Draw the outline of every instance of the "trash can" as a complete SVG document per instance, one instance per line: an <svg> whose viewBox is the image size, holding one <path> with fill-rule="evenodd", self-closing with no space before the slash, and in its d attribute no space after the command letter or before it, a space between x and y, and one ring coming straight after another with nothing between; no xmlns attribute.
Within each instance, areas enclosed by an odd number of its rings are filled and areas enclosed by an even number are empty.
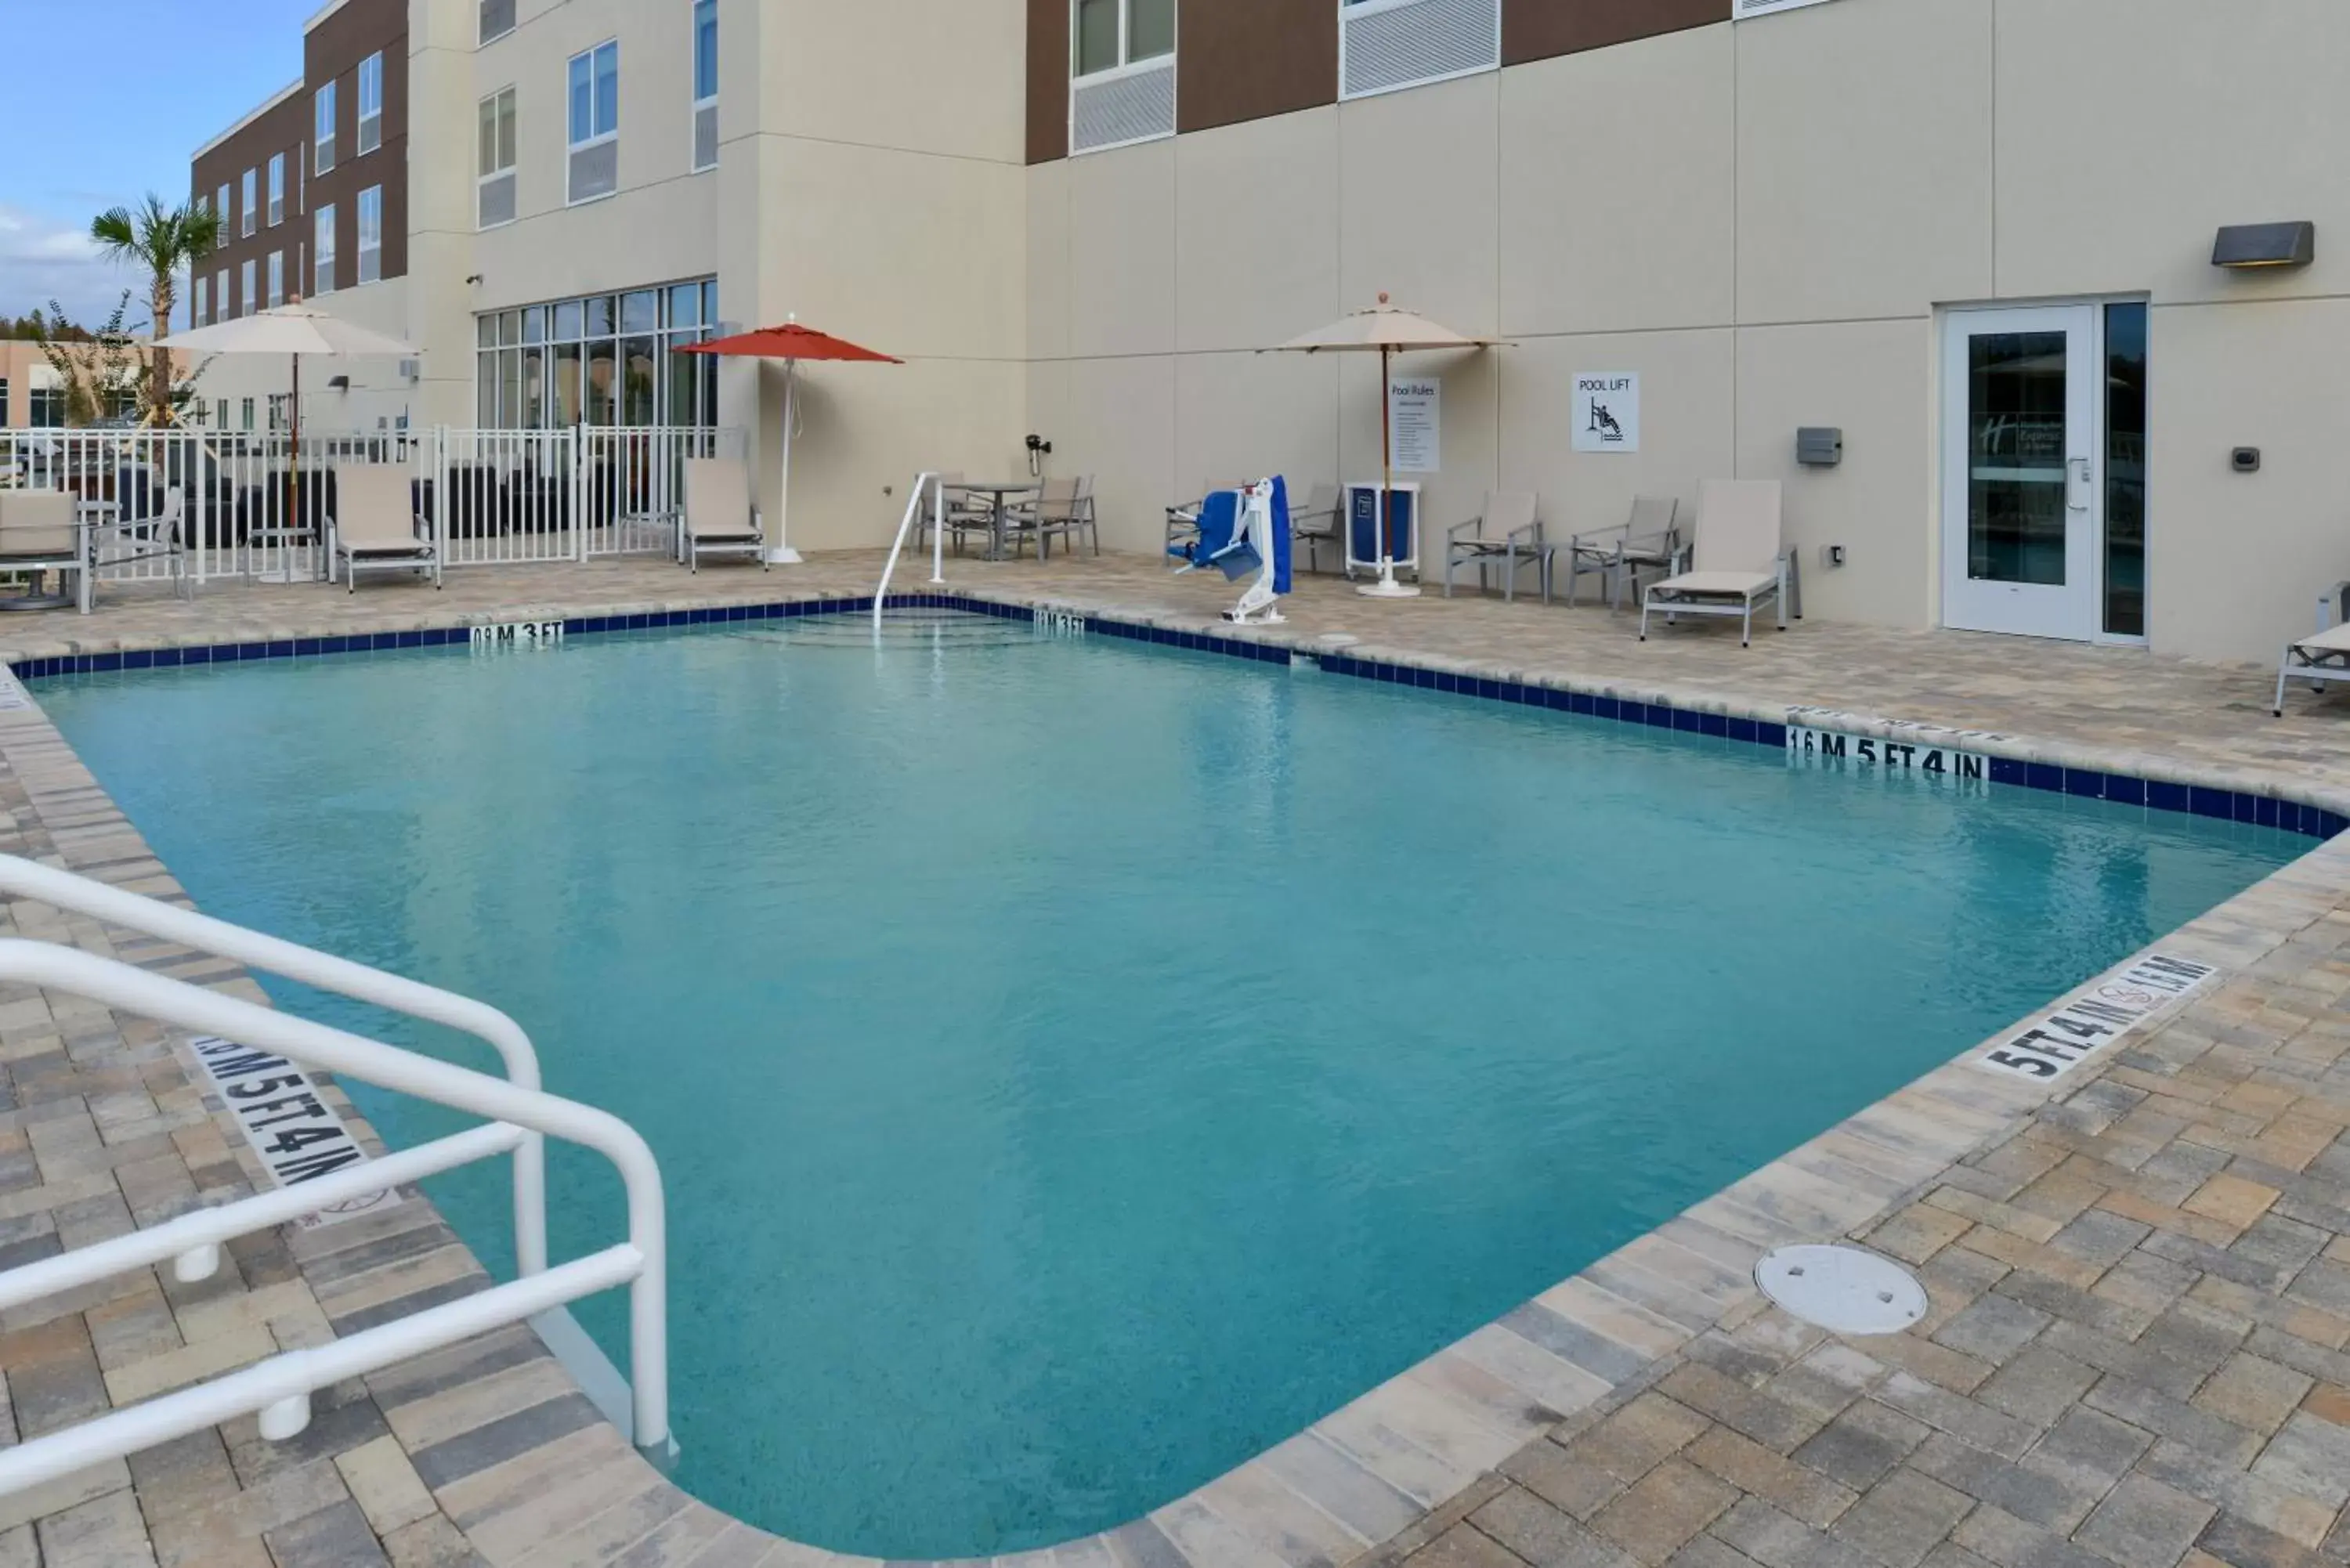
<svg viewBox="0 0 2350 1568"><path fill-rule="evenodd" d="M1346 486L1347 521L1346 573L1351 579L1358 568L1377 572L1384 554L1378 512L1379 485L1376 482L1350 483ZM1419 569L1417 516L1420 488L1419 482L1398 481L1390 488L1393 566L1397 571L1409 571L1417 578Z"/></svg>

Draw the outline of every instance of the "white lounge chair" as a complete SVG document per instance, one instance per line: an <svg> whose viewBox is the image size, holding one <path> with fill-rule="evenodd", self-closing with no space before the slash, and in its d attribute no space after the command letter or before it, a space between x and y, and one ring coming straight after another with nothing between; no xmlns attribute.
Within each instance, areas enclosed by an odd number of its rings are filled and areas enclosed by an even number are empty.
<svg viewBox="0 0 2350 1568"><path fill-rule="evenodd" d="M2324 682L2350 680L2350 580L2333 585L2318 601L2315 633L2287 645L2281 662L2273 708L2274 716L2282 718L2285 690L2289 680L2296 677L2311 681L2311 691L2323 692Z"/></svg>
<svg viewBox="0 0 2350 1568"><path fill-rule="evenodd" d="M78 517L77 495L62 489L0 490L0 572L30 574L35 592L17 603L22 607L45 607L60 602L45 598L37 593L41 575L47 570L58 571L62 591L64 573L77 573L78 607L85 614L90 609L84 534Z"/></svg>
<svg viewBox="0 0 2350 1568"><path fill-rule="evenodd" d="M429 576L436 588L442 586L442 560L432 542L420 535L410 471L397 464L348 464L336 467L329 581L336 563L340 562L348 591L355 593L358 575L372 571L420 571Z"/></svg>
<svg viewBox="0 0 2350 1568"><path fill-rule="evenodd" d="M681 556L695 573L703 555L752 558L766 570L766 545L762 515L751 503L747 472L740 462L716 459L688 459L684 463L685 502L679 543Z"/></svg>
<svg viewBox="0 0 2350 1568"><path fill-rule="evenodd" d="M1488 568L1498 564L1504 568L1504 598L1513 600L1516 576L1523 565L1543 566L1543 527L1538 516L1538 499L1533 493L1486 493L1482 515L1451 526L1446 535L1445 596L1451 597L1456 568L1472 562L1478 568L1480 591L1485 591Z"/></svg>
<svg viewBox="0 0 2350 1568"><path fill-rule="evenodd" d="M1669 621L1684 614L1741 618L1742 646L1750 646L1753 610L1764 602L1776 605L1778 629L1786 629L1791 605L1798 617L1801 611L1794 558L1782 538L1781 486L1776 481L1705 481L1700 487L1690 566L1648 587L1643 596L1639 636L1645 641L1651 611L1662 612Z"/></svg>

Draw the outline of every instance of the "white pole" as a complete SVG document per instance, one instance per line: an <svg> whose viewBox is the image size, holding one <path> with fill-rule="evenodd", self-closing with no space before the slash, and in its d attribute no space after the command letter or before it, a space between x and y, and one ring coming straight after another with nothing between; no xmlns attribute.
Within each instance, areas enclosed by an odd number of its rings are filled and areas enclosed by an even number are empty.
<svg viewBox="0 0 2350 1568"><path fill-rule="evenodd" d="M942 570L945 507L942 479L934 475L931 483L931 498L933 508L933 573L931 580L933 585L941 585L945 582Z"/></svg>
<svg viewBox="0 0 2350 1568"><path fill-rule="evenodd" d="M795 407L795 389L796 360L786 358L785 364L781 472L776 545L765 557L772 564L800 564L803 557L788 545L788 516L792 452Z"/></svg>

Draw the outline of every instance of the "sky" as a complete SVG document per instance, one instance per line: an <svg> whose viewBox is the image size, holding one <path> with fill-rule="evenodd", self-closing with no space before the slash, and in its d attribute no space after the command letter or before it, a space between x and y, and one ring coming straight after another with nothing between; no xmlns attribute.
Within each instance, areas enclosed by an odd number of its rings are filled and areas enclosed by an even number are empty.
<svg viewBox="0 0 2350 1568"><path fill-rule="evenodd" d="M136 291L130 326L144 324L144 275L99 261L87 237L90 218L114 205L136 205L151 190L174 204L187 200L192 151L301 74L302 25L325 0L0 0L0 62L6 62L6 89L0 92L0 315L17 316L57 299L73 319L102 321L126 286Z"/></svg>

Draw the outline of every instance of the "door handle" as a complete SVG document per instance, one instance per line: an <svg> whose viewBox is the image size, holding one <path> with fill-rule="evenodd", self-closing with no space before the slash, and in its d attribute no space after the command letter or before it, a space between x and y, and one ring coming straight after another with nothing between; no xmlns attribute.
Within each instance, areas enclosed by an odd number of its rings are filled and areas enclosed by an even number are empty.
<svg viewBox="0 0 2350 1568"><path fill-rule="evenodd" d="M2068 505L2072 511L2084 512L2090 510L2093 476L2091 459L2085 457L2076 457L2068 461Z"/></svg>

